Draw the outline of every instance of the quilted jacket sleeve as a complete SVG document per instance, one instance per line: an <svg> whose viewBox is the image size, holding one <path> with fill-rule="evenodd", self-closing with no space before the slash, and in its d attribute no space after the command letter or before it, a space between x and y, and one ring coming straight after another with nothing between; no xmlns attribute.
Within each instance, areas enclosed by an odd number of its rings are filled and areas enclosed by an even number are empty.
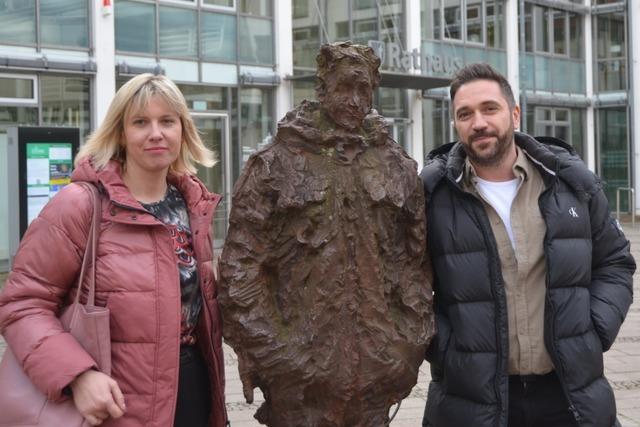
<svg viewBox="0 0 640 427"><path fill-rule="evenodd" d="M633 276L636 266L635 262L630 252L630 245L623 233L618 222L610 216L607 200L602 188L598 187L590 202L591 227L592 231L592 275L590 288L591 296L591 316L597 332L601 340L604 351L608 350L614 342L623 321L632 302Z"/></svg>
<svg viewBox="0 0 640 427"><path fill-rule="evenodd" d="M12 270L0 295L0 331L14 354L33 383L52 400L62 400L62 391L77 375L95 366L95 362L69 333L65 332L56 316L59 312L65 297L74 283L79 272L91 220L92 196L82 187L70 184L51 200L29 227L23 238L15 258Z"/></svg>

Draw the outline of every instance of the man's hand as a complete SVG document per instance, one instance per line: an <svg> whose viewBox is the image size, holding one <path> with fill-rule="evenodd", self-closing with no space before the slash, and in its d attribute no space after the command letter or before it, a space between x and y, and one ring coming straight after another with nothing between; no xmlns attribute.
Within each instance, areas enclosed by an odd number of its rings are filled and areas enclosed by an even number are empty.
<svg viewBox="0 0 640 427"><path fill-rule="evenodd" d="M92 370L87 370L76 378L70 385L72 392L74 402L77 409L90 425L95 426L99 425L110 416L114 418L121 417L125 411L125 406L124 397L116 381L104 373Z"/></svg>

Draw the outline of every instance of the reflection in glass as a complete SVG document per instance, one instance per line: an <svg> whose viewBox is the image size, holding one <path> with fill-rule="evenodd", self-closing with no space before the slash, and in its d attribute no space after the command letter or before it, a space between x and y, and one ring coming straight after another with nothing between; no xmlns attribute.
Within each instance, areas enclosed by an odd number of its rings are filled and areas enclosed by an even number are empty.
<svg viewBox="0 0 640 427"><path fill-rule="evenodd" d="M461 12L462 4L462 0L444 0L444 38L460 40L462 39L462 17Z"/></svg>
<svg viewBox="0 0 640 427"><path fill-rule="evenodd" d="M597 31L596 42L597 40L598 91L607 91L624 90L627 88L626 79L626 53L625 24L625 16L621 13L613 13L596 17Z"/></svg>
<svg viewBox="0 0 640 427"><path fill-rule="evenodd" d="M269 89L249 88L240 89L240 109L241 137L239 158L241 170L251 154L257 150L262 148L272 141L273 133L273 91Z"/></svg>
<svg viewBox="0 0 640 427"><path fill-rule="evenodd" d="M567 53L566 40L567 33L566 28L566 12L562 11L551 11L550 9L549 13L553 15L553 21L554 53L563 55Z"/></svg>
<svg viewBox="0 0 640 427"><path fill-rule="evenodd" d="M483 43L482 26L483 28L482 15L482 0L467 0L467 8L466 12L467 26L467 41L474 43Z"/></svg>
<svg viewBox="0 0 640 427"><path fill-rule="evenodd" d="M437 40L441 38L440 29L440 1L428 1L426 2L421 2L421 18L422 36L422 40Z"/></svg>
<svg viewBox="0 0 640 427"><path fill-rule="evenodd" d="M236 17L232 15L201 12L201 30L202 56L207 59L215 59L232 61L236 59Z"/></svg>
<svg viewBox="0 0 640 427"><path fill-rule="evenodd" d="M63 126L76 127L80 128L81 141L90 133L90 116L89 79L81 77L63 77L43 75L40 80L41 84L42 104L42 124L46 126Z"/></svg>
<svg viewBox="0 0 640 427"><path fill-rule="evenodd" d="M240 12L246 14L250 14L256 16L260 16L267 17L271 16L271 0L240 0Z"/></svg>
<svg viewBox="0 0 640 427"><path fill-rule="evenodd" d="M0 42L16 43L23 44L34 44L36 41L36 0L22 0L6 1L0 1Z"/></svg>
<svg viewBox="0 0 640 427"><path fill-rule="evenodd" d="M202 111L213 110L227 110L228 106L227 102L228 96L227 88L221 87L217 87L206 85L196 85L178 84L178 86L185 98L187 105L190 110Z"/></svg>
<svg viewBox="0 0 640 427"><path fill-rule="evenodd" d="M0 131L5 131L7 127L22 125L38 125L38 109L35 107L23 107L1 106L0 104Z"/></svg>
<svg viewBox="0 0 640 427"><path fill-rule="evenodd" d="M571 130L570 143L574 148L580 157L586 162L587 160L585 156L584 145L585 145L584 128L586 124L585 121L585 110L581 109L571 109L570 114Z"/></svg>
<svg viewBox="0 0 640 427"><path fill-rule="evenodd" d="M538 6L534 6L534 17L536 40L536 51L549 52L549 23L548 19L552 16L549 16L551 12L548 10Z"/></svg>
<svg viewBox="0 0 640 427"><path fill-rule="evenodd" d="M532 22L533 16L533 6L527 2L525 5L525 47L527 52L533 52L534 48L533 33L533 26Z"/></svg>
<svg viewBox="0 0 640 427"><path fill-rule="evenodd" d="M326 0L326 17L327 37L329 42L332 42L348 40L350 32L349 27L349 19L348 2L341 0Z"/></svg>
<svg viewBox="0 0 640 427"><path fill-rule="evenodd" d="M431 150L451 141L449 133L449 110L447 101L438 99L423 99L423 151L425 158Z"/></svg>
<svg viewBox="0 0 640 427"><path fill-rule="evenodd" d="M294 0L292 7L293 7L292 35L293 41L293 61L294 67L304 67L315 68L315 57L320 44L320 20L317 11L316 4L316 0Z"/></svg>
<svg viewBox="0 0 640 427"><path fill-rule="evenodd" d="M159 21L159 49L160 55L183 57L195 57L197 54L197 18L196 11L187 9L171 7L160 6Z"/></svg>
<svg viewBox="0 0 640 427"><path fill-rule="evenodd" d="M382 2L380 8L380 33L379 40L396 43L401 46L405 46L404 35L404 16L401 2Z"/></svg>
<svg viewBox="0 0 640 427"><path fill-rule="evenodd" d="M627 111L625 107L622 108L613 108L599 109L598 114L599 171L598 172L605 185L605 192L608 198L610 205L614 207L617 188L629 186L629 152L627 130ZM621 195L621 210L628 210L628 205L626 195Z"/></svg>
<svg viewBox="0 0 640 427"><path fill-rule="evenodd" d="M198 167L197 175L203 182L209 190L222 196L222 198L215 211L213 221L213 243L214 249L218 249L222 247L226 235L227 225L227 210L230 202L226 196L227 189L225 187L225 167L224 162L225 156L224 149L227 147L224 141L226 134L224 117L208 116L199 116L195 115L194 121L200 133L201 138L204 144L216 154L217 162L213 167Z"/></svg>
<svg viewBox="0 0 640 427"><path fill-rule="evenodd" d="M583 32L584 21L580 14L569 13L569 53L571 58L582 59L584 56L584 30Z"/></svg>
<svg viewBox="0 0 640 427"><path fill-rule="evenodd" d="M296 108L304 99L312 101L316 99L315 92L315 82L293 81L293 104Z"/></svg>
<svg viewBox="0 0 640 427"><path fill-rule="evenodd" d="M492 48L505 49L504 19L504 13L502 1L487 0L486 15L487 23L486 27L487 37L487 46Z"/></svg>
<svg viewBox="0 0 640 427"><path fill-rule="evenodd" d="M203 0L203 4L206 5L218 6L223 7L234 8L235 6L235 0Z"/></svg>
<svg viewBox="0 0 640 427"><path fill-rule="evenodd" d="M257 64L273 64L273 24L271 20L267 20L247 17L238 17L239 33L239 62Z"/></svg>
<svg viewBox="0 0 640 427"><path fill-rule="evenodd" d="M79 47L89 47L88 36L88 4L86 0L48 0L46 1L40 1L40 19L41 43L45 45L49 45Z"/></svg>
<svg viewBox="0 0 640 427"><path fill-rule="evenodd" d="M408 118L407 103L407 92L402 89L381 87L377 89L377 106L378 112L386 118Z"/></svg>
<svg viewBox="0 0 640 427"><path fill-rule="evenodd" d="M34 99L34 81L31 79L24 79L8 77L3 77L0 73L0 98L29 99Z"/></svg>
<svg viewBox="0 0 640 427"><path fill-rule="evenodd" d="M354 42L362 44L367 44L369 40L378 40L378 11L375 2L365 1L361 1L359 2L352 2L351 17L353 21L353 38Z"/></svg>
<svg viewBox="0 0 640 427"><path fill-rule="evenodd" d="M156 29L155 6L151 4L145 4L122 0L119 0L115 5L115 43L117 51L133 52L155 54L156 52Z"/></svg>

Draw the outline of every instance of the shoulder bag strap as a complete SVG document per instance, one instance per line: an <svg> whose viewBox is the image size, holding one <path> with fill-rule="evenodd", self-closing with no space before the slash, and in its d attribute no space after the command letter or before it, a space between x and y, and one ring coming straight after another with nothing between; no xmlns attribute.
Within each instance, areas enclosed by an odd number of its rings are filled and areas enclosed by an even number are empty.
<svg viewBox="0 0 640 427"><path fill-rule="evenodd" d="M100 221L101 217L101 198L98 189L92 184L85 182L78 182L78 184L85 188L91 193L93 201L93 210L92 221L90 226L82 264L78 280L78 289L76 293L74 302L78 304L82 288L84 276L89 262L91 266L91 273L89 280L88 298L85 305L91 306L95 306L95 288L96 260L97 242L99 234Z"/></svg>

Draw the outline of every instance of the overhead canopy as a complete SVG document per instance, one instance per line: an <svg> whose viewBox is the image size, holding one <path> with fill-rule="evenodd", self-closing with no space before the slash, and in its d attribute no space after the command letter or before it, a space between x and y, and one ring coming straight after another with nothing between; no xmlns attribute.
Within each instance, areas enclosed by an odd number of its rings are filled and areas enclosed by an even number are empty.
<svg viewBox="0 0 640 427"><path fill-rule="evenodd" d="M424 75L410 74L386 71L381 71L381 82L380 86L384 87L409 89L426 90L441 87L447 87L450 83L450 79L446 78L427 76ZM315 74L300 74L302 75L287 76L287 80L314 82L316 77Z"/></svg>

